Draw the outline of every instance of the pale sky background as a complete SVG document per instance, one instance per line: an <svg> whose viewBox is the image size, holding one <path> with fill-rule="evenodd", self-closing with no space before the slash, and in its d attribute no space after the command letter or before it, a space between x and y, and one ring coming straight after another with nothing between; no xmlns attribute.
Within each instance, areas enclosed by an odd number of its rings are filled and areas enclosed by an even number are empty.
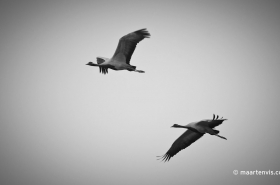
<svg viewBox="0 0 280 185"><path fill-rule="evenodd" d="M0 185L120 185L129 184L134 185L153 184L169 185L196 184L235 185L278 184L280 176L233 176L233 170L280 170L279 150L280 128L280 83L280 3L276 1L210 1L150 1L28 1L2 0L0 4L0 83L1 87L0 120ZM114 54L119 38L129 33L146 27L151 34L151 39L145 39L139 43L130 62L146 74L124 71L110 71L107 75L100 74L98 68L84 65L90 61L96 62L96 56L110 57ZM170 127L175 123L185 125L191 122L203 119L211 119L213 112L229 120L217 128L228 140L223 140L217 137L206 135L188 148L180 152L166 164L156 160L156 156L165 154L172 144L185 130Z"/></svg>

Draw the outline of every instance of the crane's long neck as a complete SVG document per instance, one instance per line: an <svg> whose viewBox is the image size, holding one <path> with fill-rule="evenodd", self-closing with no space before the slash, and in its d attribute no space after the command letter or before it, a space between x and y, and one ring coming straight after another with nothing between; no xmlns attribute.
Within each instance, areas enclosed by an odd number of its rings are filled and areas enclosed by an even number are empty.
<svg viewBox="0 0 280 185"><path fill-rule="evenodd" d="M176 125L172 127L177 128L184 128L189 129L187 128L189 127L180 125Z"/></svg>
<svg viewBox="0 0 280 185"><path fill-rule="evenodd" d="M177 125L173 127L178 128L183 128L188 129L194 132L201 133L199 131L194 128L193 128L189 126L188 126Z"/></svg>

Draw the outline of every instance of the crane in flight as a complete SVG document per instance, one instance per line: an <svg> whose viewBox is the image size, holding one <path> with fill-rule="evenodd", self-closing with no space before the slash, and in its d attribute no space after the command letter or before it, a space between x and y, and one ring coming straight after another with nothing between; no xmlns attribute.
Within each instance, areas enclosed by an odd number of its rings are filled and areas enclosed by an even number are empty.
<svg viewBox="0 0 280 185"><path fill-rule="evenodd" d="M228 120L223 118L217 119L219 118L218 114L216 118L214 113L212 121L211 119L202 120L197 122L193 122L188 124L184 126L176 124L175 124L171 127L178 128L184 128L189 129L183 133L180 137L176 139L168 151L162 156L156 156L160 159L165 162L170 160L170 158L177 154L180 151L191 145L193 143L199 139L206 133L210 134L211 135L217 136L221 138L226 140L226 138L222 136L219 135L219 131L214 129L217 126L223 123L223 121Z"/></svg>
<svg viewBox="0 0 280 185"><path fill-rule="evenodd" d="M104 57L97 57L97 64L96 64L92 62L87 63L86 65L99 67L100 71L100 73L106 74L108 73L108 69L117 70L124 70L133 71L141 73L145 72L141 70L136 70L136 66L134 66L130 65L130 63L131 57L135 49L137 44L145 38L149 38L150 37L150 33L145 29L141 29L136 31L135 31L124 36L119 39L119 42L116 50L112 58L109 59Z"/></svg>

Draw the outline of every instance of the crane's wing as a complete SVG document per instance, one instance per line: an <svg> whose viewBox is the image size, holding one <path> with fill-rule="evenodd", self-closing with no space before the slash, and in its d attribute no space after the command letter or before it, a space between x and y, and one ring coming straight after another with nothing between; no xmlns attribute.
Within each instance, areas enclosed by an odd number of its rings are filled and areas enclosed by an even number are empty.
<svg viewBox="0 0 280 185"><path fill-rule="evenodd" d="M150 33L145 29L141 29L134 32L128 34L120 38L117 48L113 56L113 59L118 57L118 54L123 54L125 57L126 63L129 64L130 62L131 57L135 49L137 44L145 38L149 38L150 37Z"/></svg>
<svg viewBox="0 0 280 185"><path fill-rule="evenodd" d="M109 59L102 57L98 57L96 58L97 60L97 64L101 64L105 62L105 61ZM106 74L107 72L108 74L108 68L100 66L99 65L100 73Z"/></svg>
<svg viewBox="0 0 280 185"><path fill-rule="evenodd" d="M223 123L223 121L227 120L228 119L223 119L219 120L212 120L209 124L210 129L211 128L215 128L214 127L218 126Z"/></svg>
<svg viewBox="0 0 280 185"><path fill-rule="evenodd" d="M227 120L228 119L223 119L223 117L220 118L220 120L218 114L216 118L215 119L215 115L214 113L213 118L212 120L208 119L203 120L197 123L198 125L207 126L208 126L213 129L214 128L217 126L218 126L223 123L223 121Z"/></svg>
<svg viewBox="0 0 280 185"><path fill-rule="evenodd" d="M100 57L95 58L97 59L97 64L101 64L101 63L105 62L105 59L104 59Z"/></svg>
<svg viewBox="0 0 280 185"><path fill-rule="evenodd" d="M222 116L219 120L218 118L219 118L218 114L216 118L215 119L215 114L213 114L213 119L209 122L209 126L210 128L214 128L214 127L218 126L224 122L222 121L228 120L226 119L221 119L223 118Z"/></svg>
<svg viewBox="0 0 280 185"><path fill-rule="evenodd" d="M100 72L100 73L107 74L108 72L108 68L107 67L103 67L99 66Z"/></svg>
<svg viewBox="0 0 280 185"><path fill-rule="evenodd" d="M167 152L162 156L157 156L161 158L158 158L163 160L161 161L166 161L164 162L171 160L169 159L178 153L178 152L184 149L189 146L203 136L204 134L199 133L191 131L192 130L187 130L176 140L175 141Z"/></svg>

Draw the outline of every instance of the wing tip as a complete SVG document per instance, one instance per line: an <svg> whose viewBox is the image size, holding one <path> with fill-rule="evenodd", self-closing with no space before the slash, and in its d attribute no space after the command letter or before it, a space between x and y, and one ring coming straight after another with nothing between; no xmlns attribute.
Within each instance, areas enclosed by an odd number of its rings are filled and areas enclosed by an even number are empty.
<svg viewBox="0 0 280 185"><path fill-rule="evenodd" d="M102 67L99 66L100 73L104 74L105 76L108 72L108 68Z"/></svg>
<svg viewBox="0 0 280 185"><path fill-rule="evenodd" d="M220 119L219 118L219 116L218 114L216 118L214 113L213 115L213 120L218 120L224 120L222 121L228 120L228 119L221 117L220 118Z"/></svg>
<svg viewBox="0 0 280 185"><path fill-rule="evenodd" d="M174 156L172 156L168 153L167 153L161 156L156 156L159 158L156 160L160 160L164 162L168 162L171 158L172 157Z"/></svg>
<svg viewBox="0 0 280 185"><path fill-rule="evenodd" d="M146 28L141 29L134 32L138 34L139 34L145 38L150 38L151 35L150 34Z"/></svg>

